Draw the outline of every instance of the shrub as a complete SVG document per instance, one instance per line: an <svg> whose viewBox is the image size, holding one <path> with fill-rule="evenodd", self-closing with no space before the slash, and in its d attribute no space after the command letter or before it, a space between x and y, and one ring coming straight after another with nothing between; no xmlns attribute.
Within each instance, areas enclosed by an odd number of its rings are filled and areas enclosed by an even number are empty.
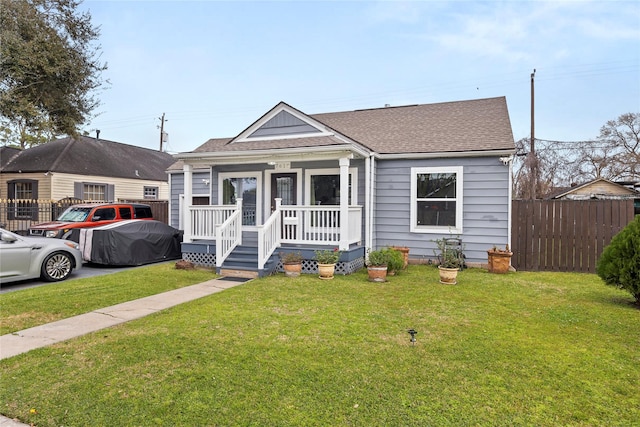
<svg viewBox="0 0 640 427"><path fill-rule="evenodd" d="M640 305L640 215L636 215L635 219L630 223L613 238L610 243L604 250L597 264L597 274L606 284L623 289L631 293L635 299L636 304Z"/></svg>
<svg viewBox="0 0 640 427"><path fill-rule="evenodd" d="M398 272L404 268L404 255L399 251L392 248L388 248L383 251L386 251L388 259L387 264L388 271L394 272Z"/></svg>

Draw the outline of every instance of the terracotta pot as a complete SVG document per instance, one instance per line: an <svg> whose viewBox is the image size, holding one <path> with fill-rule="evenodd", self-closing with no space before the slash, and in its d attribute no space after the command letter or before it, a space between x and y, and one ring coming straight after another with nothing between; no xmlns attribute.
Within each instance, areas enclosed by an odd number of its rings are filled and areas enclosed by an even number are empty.
<svg viewBox="0 0 640 427"><path fill-rule="evenodd" d="M296 277L300 276L302 267L302 263L295 263L293 264L283 264L283 268L286 276L289 277Z"/></svg>
<svg viewBox="0 0 640 427"><path fill-rule="evenodd" d="M392 246L391 248L398 251L402 253L404 258L404 262L403 269L406 269L408 265L409 253L409 247L402 247Z"/></svg>
<svg viewBox="0 0 640 427"><path fill-rule="evenodd" d="M487 251L488 255L488 271L491 273L504 274L509 271L511 258L513 254L512 252L505 252Z"/></svg>
<svg viewBox="0 0 640 427"><path fill-rule="evenodd" d="M376 282L385 282L387 274L387 266L368 266L368 275L369 281Z"/></svg>
<svg viewBox="0 0 640 427"><path fill-rule="evenodd" d="M438 265L440 279L440 283L447 284L457 284L457 276L459 269L457 268L447 268L439 266Z"/></svg>
<svg viewBox="0 0 640 427"><path fill-rule="evenodd" d="M318 267L319 275L320 279L327 280L333 279L334 277L335 268L335 264L322 264L318 263Z"/></svg>

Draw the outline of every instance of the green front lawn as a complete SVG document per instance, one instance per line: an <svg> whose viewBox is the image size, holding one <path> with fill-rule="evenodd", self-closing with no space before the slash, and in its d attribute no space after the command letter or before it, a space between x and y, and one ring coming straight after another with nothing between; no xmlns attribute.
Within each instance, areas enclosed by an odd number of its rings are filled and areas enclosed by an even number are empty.
<svg viewBox="0 0 640 427"><path fill-rule="evenodd" d="M206 425L305 426L581 425L640 425L640 313L629 294L604 285L596 275L551 273L514 273L496 276L479 269L464 270L455 286L439 284L435 267L410 265L409 270L383 284L367 282L365 271L325 282L312 275L292 279L279 275L249 283L107 330L1 361L0 413L38 426L131 425L202 426ZM169 269L161 274L164 281L187 273ZM7 302L8 294L0 295L4 314L16 300ZM418 330L416 346L410 344L409 328ZM47 295L51 302L70 297Z"/></svg>

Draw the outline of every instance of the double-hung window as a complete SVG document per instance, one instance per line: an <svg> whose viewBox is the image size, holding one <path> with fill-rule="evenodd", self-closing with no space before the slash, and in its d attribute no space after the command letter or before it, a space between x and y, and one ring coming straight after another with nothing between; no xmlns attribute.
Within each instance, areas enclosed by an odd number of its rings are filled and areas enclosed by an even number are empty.
<svg viewBox="0 0 640 427"><path fill-rule="evenodd" d="M410 214L411 232L422 233L462 233L463 205L463 167L427 167L411 169L411 210Z"/></svg>

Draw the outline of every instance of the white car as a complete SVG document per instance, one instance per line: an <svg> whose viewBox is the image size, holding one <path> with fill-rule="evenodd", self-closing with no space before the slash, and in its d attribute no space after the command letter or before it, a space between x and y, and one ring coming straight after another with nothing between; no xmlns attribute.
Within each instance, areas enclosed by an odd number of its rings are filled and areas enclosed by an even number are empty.
<svg viewBox="0 0 640 427"><path fill-rule="evenodd" d="M0 283L4 283L37 278L52 282L64 280L68 278L74 269L79 269L82 265L82 257L78 245L72 241L46 238L24 237L0 228Z"/></svg>

